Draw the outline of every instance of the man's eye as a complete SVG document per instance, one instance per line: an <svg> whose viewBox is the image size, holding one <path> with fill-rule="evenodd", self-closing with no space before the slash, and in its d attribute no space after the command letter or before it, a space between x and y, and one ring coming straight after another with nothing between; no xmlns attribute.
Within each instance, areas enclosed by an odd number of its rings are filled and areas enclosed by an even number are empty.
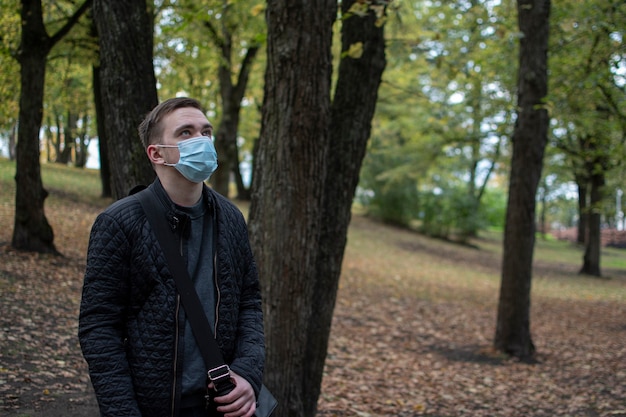
<svg viewBox="0 0 626 417"><path fill-rule="evenodd" d="M211 130L207 130L202 132L203 136L212 137L212 132Z"/></svg>

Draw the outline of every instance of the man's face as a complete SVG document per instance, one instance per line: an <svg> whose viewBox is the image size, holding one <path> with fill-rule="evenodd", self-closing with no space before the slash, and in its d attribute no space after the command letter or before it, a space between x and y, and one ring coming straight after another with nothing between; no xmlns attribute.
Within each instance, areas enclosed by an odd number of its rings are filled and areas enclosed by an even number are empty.
<svg viewBox="0 0 626 417"><path fill-rule="evenodd" d="M157 144L176 146L181 141L201 136L205 136L212 137L213 127L200 109L190 107L176 109L162 119L163 134L161 139ZM161 148L168 163L178 163L179 155L177 148Z"/></svg>

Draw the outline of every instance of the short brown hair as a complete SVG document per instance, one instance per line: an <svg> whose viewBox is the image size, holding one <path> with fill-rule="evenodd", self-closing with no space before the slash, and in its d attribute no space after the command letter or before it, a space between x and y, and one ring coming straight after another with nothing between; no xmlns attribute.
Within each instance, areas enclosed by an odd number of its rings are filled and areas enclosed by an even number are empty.
<svg viewBox="0 0 626 417"><path fill-rule="evenodd" d="M157 105L154 109L149 112L140 124L138 128L139 135L145 149L151 144L156 142L162 136L162 132L161 120L167 115L180 108L192 107L198 109L204 113L205 111L201 104L196 99L185 97L176 97L164 101Z"/></svg>

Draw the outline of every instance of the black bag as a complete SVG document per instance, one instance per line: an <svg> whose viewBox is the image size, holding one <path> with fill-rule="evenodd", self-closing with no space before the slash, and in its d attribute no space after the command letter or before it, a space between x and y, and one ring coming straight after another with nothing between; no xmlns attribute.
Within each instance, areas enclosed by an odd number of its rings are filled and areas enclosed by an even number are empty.
<svg viewBox="0 0 626 417"><path fill-rule="evenodd" d="M270 417L276 408L278 404L277 400L265 386L266 385L262 385L257 401L257 407L255 413L255 417Z"/></svg>
<svg viewBox="0 0 626 417"><path fill-rule="evenodd" d="M150 188L133 193L140 202L165 255L169 266L171 270L188 319L207 368L208 379L213 382L215 389L207 391L207 408L216 406L212 398L225 395L233 389L234 385L230 378L230 369L225 363L214 337L201 337L213 333L191 280L186 269L181 262L182 258L178 255L174 237L169 235L164 222L158 220L157 214L160 203ZM270 417L277 406L278 402L263 384L257 399L255 417Z"/></svg>

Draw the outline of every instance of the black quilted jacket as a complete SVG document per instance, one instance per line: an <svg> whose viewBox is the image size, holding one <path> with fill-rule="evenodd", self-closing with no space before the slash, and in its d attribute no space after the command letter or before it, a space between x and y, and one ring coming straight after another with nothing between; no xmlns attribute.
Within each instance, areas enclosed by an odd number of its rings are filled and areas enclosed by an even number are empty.
<svg viewBox="0 0 626 417"><path fill-rule="evenodd" d="M131 195L113 204L97 217L91 232L79 319L79 338L99 404L101 416L121 417L126 416L147 417L176 416L180 397L182 362L181 358L184 315L181 311L174 280L169 271L163 254L138 200ZM217 340L226 361L234 371L248 380L258 395L261 386L264 360L264 344L261 301L257 272L249 244L245 221L237 208L217 193L205 186L203 198L217 219L216 263L215 268L218 285ZM148 188L155 192L164 205L164 220L183 235L186 216L177 212L158 180Z"/></svg>

